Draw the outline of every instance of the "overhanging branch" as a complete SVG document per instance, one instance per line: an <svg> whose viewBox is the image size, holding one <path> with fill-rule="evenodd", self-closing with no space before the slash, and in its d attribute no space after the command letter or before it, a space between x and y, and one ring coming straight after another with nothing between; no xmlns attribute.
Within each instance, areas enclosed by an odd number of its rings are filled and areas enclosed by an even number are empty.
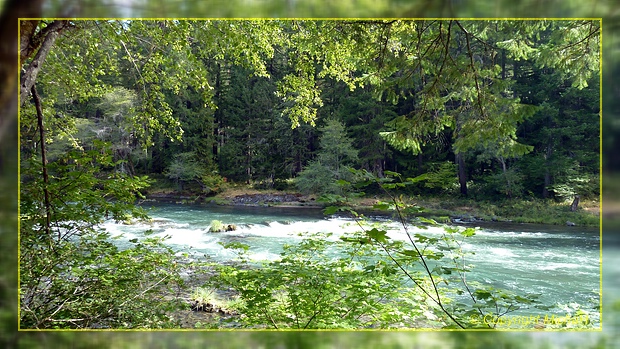
<svg viewBox="0 0 620 349"><path fill-rule="evenodd" d="M48 54L62 30L69 26L69 22L65 20L56 20L46 27L42 32L46 34L42 41L40 47L35 56L21 76L20 83L20 105L23 105L27 99L33 86L34 86L37 76Z"/></svg>

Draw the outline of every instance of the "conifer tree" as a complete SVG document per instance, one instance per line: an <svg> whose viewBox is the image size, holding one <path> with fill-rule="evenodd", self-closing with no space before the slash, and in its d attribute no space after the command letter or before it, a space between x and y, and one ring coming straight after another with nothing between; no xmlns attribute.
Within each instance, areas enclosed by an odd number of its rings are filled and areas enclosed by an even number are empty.
<svg viewBox="0 0 620 349"><path fill-rule="evenodd" d="M347 135L344 125L339 121L334 119L330 119L325 126L321 128L322 134L320 141L320 149L316 157L300 174L296 180L297 187L303 194L342 194L343 188L338 185L338 180L347 180L350 176L349 168L356 163L358 159L357 155L358 151L352 146L352 141Z"/></svg>

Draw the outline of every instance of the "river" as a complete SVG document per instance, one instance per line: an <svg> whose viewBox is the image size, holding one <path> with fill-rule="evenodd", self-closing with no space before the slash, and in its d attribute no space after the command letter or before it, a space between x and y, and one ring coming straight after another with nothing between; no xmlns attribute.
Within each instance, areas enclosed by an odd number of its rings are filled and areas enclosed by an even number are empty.
<svg viewBox="0 0 620 349"><path fill-rule="evenodd" d="M539 294L541 303L546 305L557 304L569 305L575 303L585 307L591 307L599 303L600 277L600 236L598 228L486 222L478 222L470 226L479 227L475 236L466 239L462 246L464 250L475 253L467 257L466 262L475 266L468 279L515 291ZM155 203L148 205L149 215L153 218L153 222L128 225L111 222L104 223L104 227L114 236L123 234L120 240L121 248L130 239L143 236L144 230L151 229L155 235L170 237L166 241L173 249L199 257L205 255L217 261L226 261L234 258L235 254L221 246L220 242L240 241L250 246L250 258L256 260L272 260L278 257L283 244L301 241L300 233L333 232L335 238L345 232L360 230L351 220L343 217L324 218L320 210L305 208L289 208L233 206L205 206ZM543 311L532 308L517 311L511 316L564 316L566 311L560 308ZM208 232L212 220L218 220L226 224L236 224L237 230L229 232L215 233ZM383 219L391 238L402 239L406 237L399 223ZM424 230L409 226L411 233L421 233L431 237L439 237L444 233L443 227L432 227ZM598 312L590 312L590 319L595 327L599 326Z"/></svg>

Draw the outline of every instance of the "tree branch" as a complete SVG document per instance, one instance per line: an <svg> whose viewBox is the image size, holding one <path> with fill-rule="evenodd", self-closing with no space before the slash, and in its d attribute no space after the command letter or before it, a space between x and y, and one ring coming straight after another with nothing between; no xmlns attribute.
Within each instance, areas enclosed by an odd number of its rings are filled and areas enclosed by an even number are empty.
<svg viewBox="0 0 620 349"><path fill-rule="evenodd" d="M43 30L47 33L42 40L41 46L34 58L30 63L21 77L20 82L20 105L23 105L28 97L30 90L34 85L38 74L48 54L53 46L61 31L67 27L68 27L68 21L64 20L56 20Z"/></svg>
<svg viewBox="0 0 620 349"><path fill-rule="evenodd" d="M45 141L45 131L43 121L43 114L39 95L38 94L34 83L31 88L31 92L33 97L37 113L37 118L40 137L41 155L42 168L43 178L44 204L46 219L45 230L47 238L51 238L50 232L51 222L51 207L49 189L48 190L49 182L49 178L47 170L47 163ZM59 240L60 238L60 230L59 232Z"/></svg>
<svg viewBox="0 0 620 349"><path fill-rule="evenodd" d="M469 36L470 36L469 32L461 25L459 21L455 21L456 23L465 34L466 41L467 45L468 54L470 59L470 64L472 71L476 87L477 95L478 106L480 110L481 116L483 119L485 114L484 110L481 97L481 92L478 80L477 74L474 63L473 54L471 48Z"/></svg>

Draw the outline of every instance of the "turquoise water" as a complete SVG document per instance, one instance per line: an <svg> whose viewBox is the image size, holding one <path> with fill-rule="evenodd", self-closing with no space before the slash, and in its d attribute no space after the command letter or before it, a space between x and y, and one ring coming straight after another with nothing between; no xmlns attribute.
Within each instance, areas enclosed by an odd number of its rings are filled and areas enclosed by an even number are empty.
<svg viewBox="0 0 620 349"><path fill-rule="evenodd" d="M466 263L476 266L467 278L497 287L522 292L540 294L540 300L544 305L577 303L586 306L598 305L600 284L600 256L599 229L592 228L500 223L481 223L475 236L467 239L462 245L463 250L475 253L467 257ZM235 254L221 246L220 242L240 241L250 246L250 258L256 260L272 260L278 258L283 244L299 242L307 232L334 232L333 239L337 239L342 233L360 230L350 219L338 217L324 218L319 210L292 208L232 207L215 207L168 204L156 204L148 207L153 223L126 225L107 222L103 226L114 235L122 234L121 245L130 239L143 236L145 230L152 229L155 235L171 237L165 242L176 250L198 257L206 255L215 260L226 261L235 258ZM401 224L383 219L389 236L394 239L407 239ZM565 315L565 310L559 309L545 311L531 308L517 311L511 315ZM212 220L219 220L226 224L236 224L237 230L231 232L213 233L208 232ZM414 227L407 227L410 233L421 233L430 237L440 237L444 232L443 228L433 227L424 230ZM598 326L598 313L592 313L590 319Z"/></svg>

